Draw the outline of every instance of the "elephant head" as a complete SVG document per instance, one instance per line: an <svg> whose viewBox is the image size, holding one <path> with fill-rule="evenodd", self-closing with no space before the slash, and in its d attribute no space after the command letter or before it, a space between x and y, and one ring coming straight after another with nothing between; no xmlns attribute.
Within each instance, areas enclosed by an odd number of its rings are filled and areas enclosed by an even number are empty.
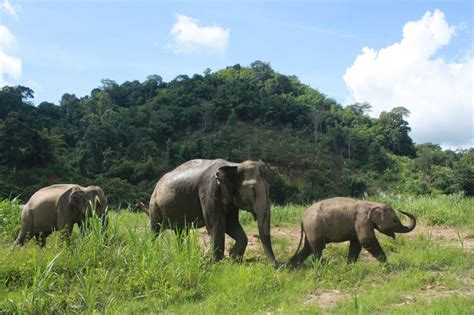
<svg viewBox="0 0 474 315"><path fill-rule="evenodd" d="M391 237L395 238L395 233L406 233L410 232L415 228L416 224L416 218L411 214L407 212L399 210L402 214L408 216L411 220L410 226L405 226L403 225L393 209L387 206L381 207L377 206L370 209L368 215L369 221L373 223L376 229L382 233Z"/></svg>
<svg viewBox="0 0 474 315"><path fill-rule="evenodd" d="M96 186L87 186L84 190L86 196L87 204L88 204L87 211L85 214L86 217L90 217L92 214L92 208L96 208L95 209L96 214L101 218L102 226L106 226L108 222L108 214L107 210L108 202L106 197L103 191L100 187Z"/></svg>
<svg viewBox="0 0 474 315"><path fill-rule="evenodd" d="M85 192L79 187L77 186L69 190L69 194L64 194L60 201L62 204L63 209L69 209L74 216L79 214L86 215L87 211L87 201Z"/></svg>
<svg viewBox="0 0 474 315"><path fill-rule="evenodd" d="M268 259L274 262L275 258L272 248L270 233L270 213L269 190L269 186L263 174L263 163L252 161L246 161L235 166L224 166L219 168L216 174L216 179L218 184L221 188L222 201L224 205L231 204L252 214L257 222L259 234L261 239L264 251Z"/></svg>

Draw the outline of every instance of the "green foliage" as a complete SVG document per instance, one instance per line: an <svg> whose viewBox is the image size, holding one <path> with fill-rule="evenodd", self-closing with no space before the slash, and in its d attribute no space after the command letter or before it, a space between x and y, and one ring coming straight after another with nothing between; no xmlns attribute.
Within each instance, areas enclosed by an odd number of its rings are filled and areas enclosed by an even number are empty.
<svg viewBox="0 0 474 315"><path fill-rule="evenodd" d="M17 235L20 222L20 213L21 215L20 201L17 199L10 200L6 199L0 201L0 240L8 240L12 242L16 237Z"/></svg>
<svg viewBox="0 0 474 315"><path fill-rule="evenodd" d="M136 197L147 199L157 180L165 173L181 163L193 158L223 158L235 161L250 159L263 160L270 165L269 179L272 198L277 205L292 202L306 203L329 196L372 194L380 190L421 194L431 193L448 194L463 191L467 196L474 193L473 149L457 152L441 150L439 146L428 144L415 146L409 136L408 109L399 106L374 118L369 117L370 104L358 103L343 107L321 93L303 84L294 76L287 76L274 71L269 63L255 60L248 68L236 65L214 72L209 71L191 76L181 75L166 83L157 75L149 76L144 82L128 81L121 84L109 79L101 80L102 85L81 98L65 93L57 105L45 102L36 107L32 105L33 91L24 86L3 87L0 92L0 198L19 195L24 202L40 187L60 182L72 182L84 185L101 183L112 205L128 204Z"/></svg>
<svg viewBox="0 0 474 315"><path fill-rule="evenodd" d="M464 151L457 162L454 166L454 171L456 172L456 176L459 180L459 184L466 195L470 196L474 196L474 150L472 147L471 149Z"/></svg>
<svg viewBox="0 0 474 315"><path fill-rule="evenodd" d="M420 218L424 224L431 225L437 225L460 226L467 225L474 228L474 203L474 198L466 198L461 194L434 196L430 195L416 196L403 195L385 194L379 194L368 198L371 200L385 202L389 204L395 209L401 209L409 212Z"/></svg>
<svg viewBox="0 0 474 315"><path fill-rule="evenodd" d="M391 167L385 171L382 180L382 190L391 191L399 193L426 194L448 194L461 193L468 196L472 196L474 192L474 149L455 152L449 150L443 151L438 145L426 144L416 146L417 156L413 159L394 155L390 155L391 163Z"/></svg>

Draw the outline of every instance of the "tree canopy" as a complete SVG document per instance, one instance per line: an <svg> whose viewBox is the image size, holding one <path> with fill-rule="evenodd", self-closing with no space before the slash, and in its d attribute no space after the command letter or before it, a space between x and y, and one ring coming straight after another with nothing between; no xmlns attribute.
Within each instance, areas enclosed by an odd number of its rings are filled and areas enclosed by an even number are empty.
<svg viewBox="0 0 474 315"><path fill-rule="evenodd" d="M445 151L433 144L415 145L409 135L410 127L405 119L409 114L408 108L398 107L375 118L369 117L370 103L356 104L344 107L318 91L302 83L294 76L287 76L274 71L268 63L256 60L248 67L235 65L216 72L206 69L202 75L180 75L167 83L158 75L149 75L145 81L127 81L121 84L109 79L101 80L102 85L83 98L65 92L58 105L46 102L34 106L31 101L34 94L30 88L21 86L5 86L0 91L0 196L18 196L25 200L40 187L59 182L72 182L101 185L114 203L131 202L136 197L147 199L159 177L179 164L194 158L223 158L231 160L260 159L267 163L272 196L275 202L307 202L332 195L357 195L374 192L380 189L416 193L450 193L460 191L473 195L474 149L459 152Z"/></svg>

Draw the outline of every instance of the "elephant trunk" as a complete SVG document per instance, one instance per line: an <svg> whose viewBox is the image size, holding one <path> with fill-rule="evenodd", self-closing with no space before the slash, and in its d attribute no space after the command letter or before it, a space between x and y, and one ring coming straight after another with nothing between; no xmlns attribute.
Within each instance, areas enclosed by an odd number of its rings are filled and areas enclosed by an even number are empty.
<svg viewBox="0 0 474 315"><path fill-rule="evenodd" d="M399 210L401 213L407 216L411 219L411 222L409 226L404 226L404 225L400 223L400 228L394 232L399 233L407 233L412 231L416 226L416 220L415 216L407 212L400 210Z"/></svg>
<svg viewBox="0 0 474 315"><path fill-rule="evenodd" d="M256 211L257 215L257 221L259 234L266 257L272 262L277 263L273 251L271 242L270 231L270 210L268 206L266 209L262 211Z"/></svg>

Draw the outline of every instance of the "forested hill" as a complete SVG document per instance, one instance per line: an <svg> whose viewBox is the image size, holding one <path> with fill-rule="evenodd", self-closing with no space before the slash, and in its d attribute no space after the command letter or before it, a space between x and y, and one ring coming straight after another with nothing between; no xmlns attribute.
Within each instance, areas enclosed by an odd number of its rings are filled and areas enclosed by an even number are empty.
<svg viewBox="0 0 474 315"><path fill-rule="evenodd" d="M444 151L436 144L415 145L409 135L410 127L405 119L410 112L402 106L383 113L377 119L367 116L371 105L359 104L343 107L321 93L303 84L295 77L276 73L267 62L256 61L248 67L235 65L213 73L209 70L191 77L181 75L166 83L159 75L150 75L145 82L134 81L118 84L111 80L102 80L102 86L91 91L90 95L80 98L72 94L63 94L59 105L43 102L36 107L32 105L33 91L24 86L2 87L0 94L0 197L19 197L25 200L40 187L59 182L73 182L85 185L94 183L103 187L112 203L129 202L136 196L147 200L156 182L164 172L187 160L195 158L223 158L235 161L260 158L269 165L268 175L274 202L305 202L333 195L358 195L379 190L418 193L451 193L461 191L472 196L474 192L474 149L458 152Z"/></svg>

